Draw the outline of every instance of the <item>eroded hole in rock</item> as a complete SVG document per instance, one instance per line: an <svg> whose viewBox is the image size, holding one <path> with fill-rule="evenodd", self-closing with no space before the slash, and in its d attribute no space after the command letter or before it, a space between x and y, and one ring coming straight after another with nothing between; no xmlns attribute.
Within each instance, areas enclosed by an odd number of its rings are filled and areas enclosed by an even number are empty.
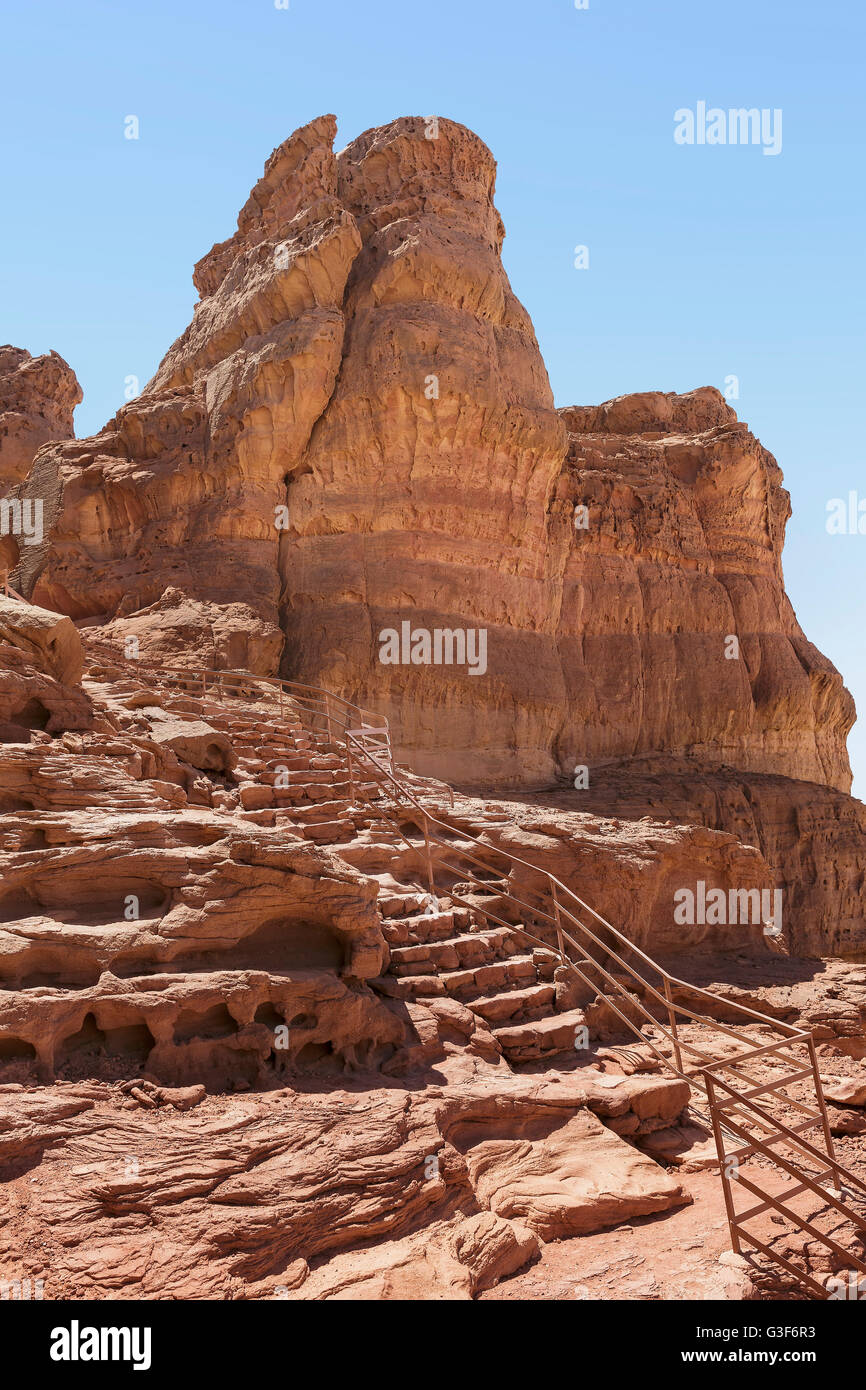
<svg viewBox="0 0 866 1390"><path fill-rule="evenodd" d="M32 698L16 711L11 714L9 722L18 725L27 730L45 730L52 714L40 700Z"/></svg>
<svg viewBox="0 0 866 1390"><path fill-rule="evenodd" d="M93 987L97 984L100 976L100 970L98 966L88 963L64 965L62 969L57 966L52 957L48 956L47 962L36 968L31 968L28 973L22 976L17 986L10 985L24 990L43 987L52 988L80 989ZM38 957L31 965L37 964Z"/></svg>
<svg viewBox="0 0 866 1390"><path fill-rule="evenodd" d="M291 1028L302 1029L311 1029L316 1027L317 1023L317 1019L315 1015L310 1013L301 1013L286 1020L288 1024Z"/></svg>
<svg viewBox="0 0 866 1390"><path fill-rule="evenodd" d="M33 802L25 798L11 795L0 796L0 813L10 813L18 811L31 811L37 809ZM11 741L0 736L0 742L7 742Z"/></svg>
<svg viewBox="0 0 866 1390"><path fill-rule="evenodd" d="M302 969L322 969L337 972L343 967L345 954L343 940L328 928L319 924L286 923L283 919L276 919L263 925L234 945L224 949L216 947L209 951L176 958L163 968L171 972L196 972L229 969L263 969L273 973Z"/></svg>
<svg viewBox="0 0 866 1390"><path fill-rule="evenodd" d="M65 1038L56 1052L56 1061L58 1070L70 1063L75 1063L98 1056L105 1049L106 1035L98 1026L93 1013L88 1013L79 1029Z"/></svg>
<svg viewBox="0 0 866 1390"><path fill-rule="evenodd" d="M154 1044L154 1039L146 1024L132 1024L105 1030L105 1041L107 1054L112 1057L120 1057L141 1063L146 1060Z"/></svg>
<svg viewBox="0 0 866 1390"><path fill-rule="evenodd" d="M259 1005L254 1016L254 1022L263 1025L272 1030L285 1025L286 1021L280 1013L279 1013L269 1001Z"/></svg>
<svg viewBox="0 0 866 1390"><path fill-rule="evenodd" d="M163 916L168 907L169 893L162 885L131 877L111 881L103 885L96 881L87 886L86 894L73 913L67 908L65 900L58 899L53 892L49 895L48 886L42 895L48 907L65 921L75 920L92 926L121 921L152 920ZM135 916L127 916L132 911Z"/></svg>
<svg viewBox="0 0 866 1390"><path fill-rule="evenodd" d="M43 914L43 908L34 895L30 890L21 888L9 891L0 898L0 922L15 922L28 917L39 916Z"/></svg>
<svg viewBox="0 0 866 1390"><path fill-rule="evenodd" d="M41 849L47 847L47 839L44 831L37 828L29 831L21 837L20 848L23 851L29 851Z"/></svg>
<svg viewBox="0 0 866 1390"><path fill-rule="evenodd" d="M163 915L167 907L169 894L162 886L137 878L113 879L109 884L100 884L97 878L87 886L79 901L61 880L46 879L35 892L32 888L13 889L0 898L0 922L11 922L34 916L53 916L65 922L80 922L92 926L126 920L152 920ZM135 917L126 917L129 910L134 910ZM70 907L71 901L76 901L75 908Z"/></svg>
<svg viewBox="0 0 866 1390"><path fill-rule="evenodd" d="M24 1040L14 1036L1 1036L0 1041L0 1065L10 1062L19 1061L29 1061L35 1059L36 1055L35 1048L29 1043Z"/></svg>
<svg viewBox="0 0 866 1390"><path fill-rule="evenodd" d="M313 1071L317 1073L338 1074L342 1072L344 1065L344 1058L328 1043L321 1043L309 1042L296 1055L293 1060L294 1069Z"/></svg>
<svg viewBox="0 0 866 1390"><path fill-rule="evenodd" d="M223 829L205 825L187 824L179 822L172 827L172 836L176 843L192 847L207 847L225 838L226 833Z"/></svg>
<svg viewBox="0 0 866 1390"><path fill-rule="evenodd" d="M181 1043L196 1039L217 1039L230 1036L236 1032L237 1028L235 1021L224 1004L218 1004L204 1011L182 1010L175 1021L174 1032L175 1041Z"/></svg>

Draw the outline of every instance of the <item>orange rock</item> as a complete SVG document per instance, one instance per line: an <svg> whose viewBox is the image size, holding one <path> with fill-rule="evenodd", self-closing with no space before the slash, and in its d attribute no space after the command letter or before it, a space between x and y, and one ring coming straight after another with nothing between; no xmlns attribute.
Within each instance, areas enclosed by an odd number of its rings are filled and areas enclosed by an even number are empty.
<svg viewBox="0 0 866 1390"><path fill-rule="evenodd" d="M47 441L69 439L73 432L73 410L82 398L82 392L74 373L62 357L54 351L34 359L28 351L8 345L0 346L0 491L4 496L27 476L37 452Z"/></svg>

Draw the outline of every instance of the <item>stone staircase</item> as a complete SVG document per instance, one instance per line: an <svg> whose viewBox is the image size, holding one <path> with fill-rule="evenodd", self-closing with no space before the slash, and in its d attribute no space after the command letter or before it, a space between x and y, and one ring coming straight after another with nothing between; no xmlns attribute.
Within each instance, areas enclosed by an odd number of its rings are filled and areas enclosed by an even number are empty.
<svg viewBox="0 0 866 1390"><path fill-rule="evenodd" d="M459 1001L488 1025L505 1058L512 1064L573 1051L578 1030L586 1023L582 1009L557 1008L570 992L556 954L539 947L528 951L516 928L486 926L471 908L453 906L386 919L384 929L392 953L387 982L379 985L391 996L418 1001L447 997Z"/></svg>
<svg viewBox="0 0 866 1390"><path fill-rule="evenodd" d="M334 848L352 867L380 879L379 905L391 958L386 975L367 982L383 996L415 1003L453 998L487 1024L502 1055L511 1066L558 1056L574 1056L575 1040L586 1019L582 1008L573 1007L575 982L554 951L526 945L518 924L490 927L481 908L463 905L458 897L430 894L424 884L423 843L409 830L399 834L374 807L382 788L363 777L349 782L344 746L331 735L316 732L287 706L277 726L272 718L263 718L257 702L240 697L173 695L154 680L164 712L183 719L199 720L229 740L237 759L233 772L234 785L214 788L213 805L258 824L281 827L288 835ZM502 880L490 880L493 894Z"/></svg>

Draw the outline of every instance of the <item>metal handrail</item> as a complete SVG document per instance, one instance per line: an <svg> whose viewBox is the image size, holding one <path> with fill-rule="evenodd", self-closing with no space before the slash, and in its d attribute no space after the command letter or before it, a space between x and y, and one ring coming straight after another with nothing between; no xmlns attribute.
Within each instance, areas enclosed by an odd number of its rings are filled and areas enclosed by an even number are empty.
<svg viewBox="0 0 866 1390"><path fill-rule="evenodd" d="M8 579L8 571L2 571L0 574L0 591L7 597L26 603L26 599L11 586Z"/></svg>
<svg viewBox="0 0 866 1390"><path fill-rule="evenodd" d="M379 780L390 785L419 813L427 827L425 839L441 845L467 860L489 869L491 865L452 841L429 831L431 826L458 834L468 843L505 860L511 867L518 865L541 877L546 882L553 904L553 914L532 904L527 904L508 891L497 895L519 908L524 908L553 924L564 914L575 927L616 960L629 975L667 1009L669 1001L612 948L610 944L599 939L562 900L564 896L589 914L627 950L637 956L669 986L675 985L713 1003L718 1002L711 992L674 976L586 903L564 883L546 870L504 849L488 844L433 816L413 794L410 788L393 773L382 767L350 733L346 740L354 749L357 761L373 767ZM732 1008L751 1023L761 1023L791 1038L799 1033L795 1027L743 1005L731 1004ZM675 1003L673 1007L693 1020L706 1024L739 1040L739 1035L719 1023ZM567 964L574 965L567 953L547 942L542 942L547 949L555 949ZM564 929L561 936L579 951L583 949ZM657 1027L658 1021L644 1009L649 1020Z"/></svg>

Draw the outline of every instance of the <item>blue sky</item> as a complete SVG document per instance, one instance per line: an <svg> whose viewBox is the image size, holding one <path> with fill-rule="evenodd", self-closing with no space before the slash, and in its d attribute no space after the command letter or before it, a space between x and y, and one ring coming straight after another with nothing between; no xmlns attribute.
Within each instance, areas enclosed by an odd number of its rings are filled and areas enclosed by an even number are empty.
<svg viewBox="0 0 866 1390"><path fill-rule="evenodd" d="M829 536L825 528L827 500L866 490L860 414L864 373L864 161L866 17L860 0L724 0L591 0L583 11L570 0L294 0L282 11L270 0L141 0L137 3L45 0L6 7L0 107L5 203L0 225L0 338L38 353L56 347L75 368L86 396L75 417L78 435L96 431L123 402L126 376L146 380L192 313L192 263L235 228L236 215L271 150L298 126L326 110L339 117L338 147L364 129L406 114L451 116L479 132L499 160L497 203L506 224L505 262L515 290L532 315L558 404L592 403L636 389L684 390L739 378L738 412L780 461L794 508L785 554L787 589L808 636L834 660L866 713L866 651L862 604L866 535ZM782 152L774 158L751 146L677 146L673 112L703 100L710 106L782 108ZM858 792L866 791L866 716L849 741ZM590 247L589 271L572 266L578 243ZM124 117L140 120L140 140L123 139Z"/></svg>

